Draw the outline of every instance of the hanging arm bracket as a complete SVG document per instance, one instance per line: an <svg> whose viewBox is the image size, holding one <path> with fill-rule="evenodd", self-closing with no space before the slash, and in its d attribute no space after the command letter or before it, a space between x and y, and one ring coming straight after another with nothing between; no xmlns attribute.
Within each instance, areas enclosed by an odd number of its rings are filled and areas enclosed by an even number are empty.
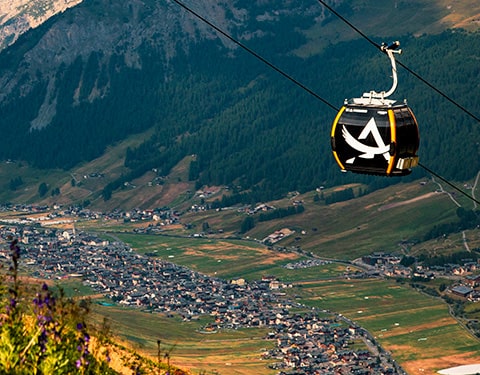
<svg viewBox="0 0 480 375"><path fill-rule="evenodd" d="M396 41L389 44L382 43L381 48L380 46L381 51L385 52L389 58L391 63L392 69L392 76L393 82L392 86L389 91L385 92L385 91L380 92L380 93L373 91L368 92L363 94L363 98L378 99L382 100L390 96L396 90L398 82L396 63L394 54L401 54L403 50L398 49L400 45L400 41Z"/></svg>

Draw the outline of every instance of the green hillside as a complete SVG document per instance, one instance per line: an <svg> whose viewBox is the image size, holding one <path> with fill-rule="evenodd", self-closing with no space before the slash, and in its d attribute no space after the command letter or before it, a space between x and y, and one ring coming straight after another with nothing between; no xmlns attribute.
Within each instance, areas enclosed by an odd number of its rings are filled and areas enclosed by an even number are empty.
<svg viewBox="0 0 480 375"><path fill-rule="evenodd" d="M183 23L175 23L177 44L158 35L158 44L147 38L124 41L124 47L113 48L119 35L104 35L93 45L64 48L62 40L50 39L57 27L68 28L74 23L114 15L140 33L159 25L146 10L137 17L128 8L116 7L113 13L106 12L109 2L82 4L25 35L18 43L0 54L0 64L5 92L0 105L0 159L15 161L14 165L4 165L2 201L38 202L38 188L41 183L45 201L93 203L95 207L150 207L173 199L161 197L171 193L169 176L174 167L183 163L182 191L192 191L203 186L226 185L248 192L250 201L265 201L280 198L293 189L304 193L317 187L359 183L371 191L399 181L340 173L331 156L329 134L335 111L242 50L223 43L216 37L201 35L196 39L182 29ZM342 22L324 9L282 5L283 12L272 13L269 4L244 5L251 16L230 30L233 35L326 100L335 108L340 106L345 98L357 97L366 91L387 89L391 85L388 59L357 35L356 40ZM387 1L377 5L355 2L337 9L378 42L400 39L405 52L398 58L473 114L480 113L479 102L471 99L478 93L478 62L475 53L479 48L478 32L442 31L468 19L465 5L427 2ZM395 97L407 98L419 121L421 138L419 155L422 163L444 177L458 181L472 179L480 168L477 121L403 69L399 69L399 87ZM25 57L41 55L37 47L52 43L65 61L62 65L43 65L40 59L35 73L27 69L35 63L24 64ZM418 167L408 182L425 176L425 171ZM473 26L478 4L472 4L468 9ZM154 194L138 188L151 182ZM171 19L183 10L174 8ZM159 5L158 12L168 11ZM426 35L419 25L429 30Z"/></svg>
<svg viewBox="0 0 480 375"><path fill-rule="evenodd" d="M254 201L249 194L238 192L224 185L203 187L196 191L195 181L188 181L189 165L196 160L192 157L187 157L173 167L169 175L161 177L153 170L138 178L131 180L112 195L109 200L105 200L102 194L105 185L127 172L120 158L127 148L139 143L139 139L130 139L110 149L106 155L76 169L46 174L42 171L20 163L2 163L0 170L0 178L7 180L22 178L23 184L15 189L5 185L0 198L3 202L39 204L68 206L72 204L106 212L116 209L124 209L169 207L183 213L181 221L191 226L190 230L183 229L175 234L188 235L204 231L205 222L213 236L248 237L262 240L275 231L288 228L295 233L281 241L280 246L298 247L305 251L328 257L334 252L339 259L351 259L375 251L392 251L415 252L439 246L436 240L425 243L427 234L436 226L459 221L457 214L458 204L466 210L476 209L473 201L455 191L440 180L426 178L410 182L406 181L395 185L370 191L367 184L356 183L318 189L301 193L295 190L276 201ZM250 216L246 212L263 202L277 209L272 211L282 213L276 218L262 211ZM478 186L473 190L475 179L456 185L468 195L479 194ZM460 249L464 246L460 237L449 237L451 248L445 245L445 250ZM294 207L294 202L301 202L302 210L295 214L287 215L287 210ZM207 211L190 212L190 208L195 205L209 207ZM246 219L251 220L252 224L246 232L242 231ZM40 187L44 183L47 187L45 195L40 196ZM455 202L442 190L455 194ZM236 198L246 196L246 201Z"/></svg>

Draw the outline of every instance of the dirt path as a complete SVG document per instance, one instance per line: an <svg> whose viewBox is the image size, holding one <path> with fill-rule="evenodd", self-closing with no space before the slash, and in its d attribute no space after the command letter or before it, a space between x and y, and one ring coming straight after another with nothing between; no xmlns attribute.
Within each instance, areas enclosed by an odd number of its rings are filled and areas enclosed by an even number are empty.
<svg viewBox="0 0 480 375"><path fill-rule="evenodd" d="M384 211L392 208L401 206L409 204L425 199L429 198L437 194L436 192L432 192L425 194L411 199L400 202L393 203L382 206L378 208L378 211Z"/></svg>
<svg viewBox="0 0 480 375"><path fill-rule="evenodd" d="M477 204L476 199L475 192L477 188L480 178L480 170L477 174L474 184L472 188L472 197L474 198L473 205L474 203L474 208L475 210L477 208Z"/></svg>

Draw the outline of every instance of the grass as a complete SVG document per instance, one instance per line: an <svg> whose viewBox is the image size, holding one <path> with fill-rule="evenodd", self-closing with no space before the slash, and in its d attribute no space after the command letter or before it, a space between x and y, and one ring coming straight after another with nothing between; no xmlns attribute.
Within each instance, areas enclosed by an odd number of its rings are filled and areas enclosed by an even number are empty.
<svg viewBox="0 0 480 375"><path fill-rule="evenodd" d="M277 253L256 242L250 241L219 239L191 238L156 235L138 235L126 233L118 233L114 235L140 253L153 253L159 258L196 270L209 275L213 275L227 279L243 277L249 279L258 275L268 273L273 268L277 268L283 264L300 258L297 254Z"/></svg>
<svg viewBox="0 0 480 375"><path fill-rule="evenodd" d="M189 369L195 374L201 371L214 372L242 375L252 375L259 374L272 375L276 372L267 368L269 362L260 360L261 353L267 349L273 347L273 342L262 340L268 331L264 329L246 329L231 331L224 331L217 333L201 333L201 328L210 318L202 318L198 321L192 322L184 322L178 317L168 317L158 314L152 314L130 309L118 307L93 306L93 317L99 321L105 316L109 319L111 325L119 335L119 339L128 341L133 344L137 351L147 355L153 359L157 358L158 352L157 340L160 340L161 358L168 351L172 364L184 369ZM224 372L226 368L229 372Z"/></svg>
<svg viewBox="0 0 480 375"><path fill-rule="evenodd" d="M60 286L67 297L85 297L92 296L97 293L90 287L84 285L81 279L72 278L67 280L62 281L58 286Z"/></svg>
<svg viewBox="0 0 480 375"><path fill-rule="evenodd" d="M292 270L277 266L268 269L268 274L277 277L283 282L302 282L326 279L330 279L339 277L347 271L348 266L336 263L329 264L311 267L309 268ZM247 278L257 280L266 273L260 273L253 271ZM350 267L349 270L354 270L354 267Z"/></svg>
<svg viewBox="0 0 480 375"><path fill-rule="evenodd" d="M353 320L370 332L387 351L391 352L394 358L403 366L409 366L414 363L422 362L424 367L428 368L431 361L447 356L473 356L479 362L478 351L480 347L480 341L465 330L450 316L447 305L441 300L420 293L412 289L407 285L388 280L371 279L373 280L342 280L305 283L301 287L289 292L301 297L301 301L307 305L338 312Z"/></svg>
<svg viewBox="0 0 480 375"><path fill-rule="evenodd" d="M203 273L228 279L243 278L247 280L259 280L266 275L275 276L284 282L292 282L335 278L341 276L347 271L347 266L352 272L357 268L343 264L336 263L295 270L285 269L284 264L297 262L305 258L298 254L293 252L284 253L268 249L266 246L253 241L238 240L180 237L157 235L139 235L127 233L118 233L114 235L140 253L154 254L159 258L193 269Z"/></svg>
<svg viewBox="0 0 480 375"><path fill-rule="evenodd" d="M353 259L373 251L398 251L400 242L421 237L427 232L432 222L439 223L452 220L456 209L446 196L442 194L427 195L433 191L434 186L412 185L400 191L406 190L404 194L392 194L391 189L385 189L350 202L344 202L322 207L322 215L308 204L304 217L292 218L291 222L304 230L306 234L293 237L281 242L286 245L296 245L322 256L343 259ZM417 201L411 201L413 194L418 197L426 197ZM308 227L304 224L309 222Z"/></svg>

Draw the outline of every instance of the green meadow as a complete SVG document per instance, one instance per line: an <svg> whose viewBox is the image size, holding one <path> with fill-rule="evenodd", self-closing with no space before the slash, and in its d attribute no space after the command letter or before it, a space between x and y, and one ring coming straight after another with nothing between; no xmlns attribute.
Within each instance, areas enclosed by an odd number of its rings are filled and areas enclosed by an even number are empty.
<svg viewBox="0 0 480 375"><path fill-rule="evenodd" d="M163 362L167 352L170 357L170 363L181 368L191 370L193 374L219 374L252 375L259 374L272 375L276 372L268 368L269 361L261 360L261 354L274 346L274 342L263 339L269 331L265 329L246 329L216 332L205 332L201 329L206 323L211 321L211 317L204 317L192 322L185 322L175 316L169 317L159 314L154 314L133 309L114 306L102 306L94 304L92 308L92 317L99 323L105 316L120 340L129 344L136 351L154 359L158 358L158 341L160 341L160 352Z"/></svg>
<svg viewBox="0 0 480 375"><path fill-rule="evenodd" d="M309 306L341 313L369 331L380 344L403 366L407 366L411 363L435 361L446 356L474 356L479 363L480 341L466 330L449 314L448 307L442 300L420 293L406 284L401 284L391 280L371 279L369 280L337 280L309 283L301 283L292 293L296 293L297 299Z"/></svg>
<svg viewBox="0 0 480 375"><path fill-rule="evenodd" d="M293 253L284 254L273 251L256 242L240 240L195 238L158 235L139 235L127 233L116 233L115 236L140 253L150 255L209 275L221 277L226 279L243 278L251 280L263 275L271 274L272 269L281 269L281 265L289 262L298 260L300 256Z"/></svg>

